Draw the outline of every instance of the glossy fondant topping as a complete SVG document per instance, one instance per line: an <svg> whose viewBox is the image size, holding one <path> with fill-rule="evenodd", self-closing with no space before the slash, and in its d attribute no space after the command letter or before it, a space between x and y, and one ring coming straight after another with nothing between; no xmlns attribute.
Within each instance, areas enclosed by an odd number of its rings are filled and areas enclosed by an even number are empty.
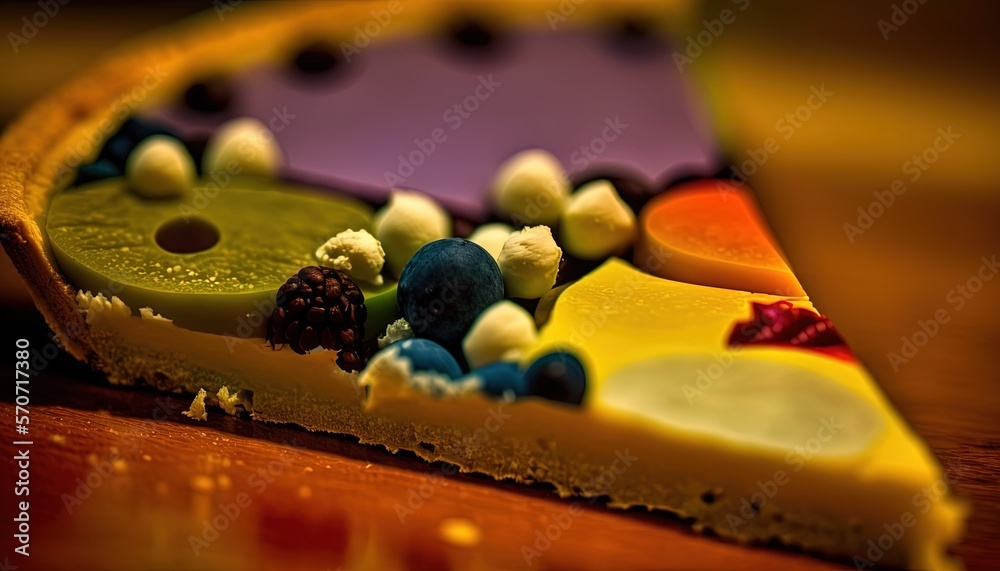
<svg viewBox="0 0 1000 571"><path fill-rule="evenodd" d="M601 402L610 409L633 415L655 426L692 434L700 434L743 446L754 445L789 452L800 450L813 439L823 443L818 453L825 457L855 455L870 449L885 427L885 422L876 405L842 385L841 378L863 379L864 375L858 368L824 361L822 357L791 356L776 350L738 353L705 352L658 357L624 366L608 376L600 396ZM819 360L810 368L802 365L812 359Z"/></svg>
<svg viewBox="0 0 1000 571"><path fill-rule="evenodd" d="M748 189L724 180L706 179L681 184L649 202L642 211L640 218L640 239L634 255L636 265L660 277L692 283L786 296L804 296L805 292L786 262L753 198Z"/></svg>
<svg viewBox="0 0 1000 571"><path fill-rule="evenodd" d="M653 183L684 174L709 174L717 170L716 149L707 127L694 111L683 81L665 48L639 56L616 50L603 32L521 32L504 37L504 51L488 58L470 58L436 39L409 38L375 43L354 57L348 68L321 80L314 74L305 75L290 65L256 68L231 78L232 101L218 113L195 112L178 100L177 105L152 111L146 115L171 127L186 139L204 138L226 119L238 116L252 116L271 126L288 159L286 175L337 188L346 188L373 202L384 202L392 186L418 189L440 200L450 211L476 220L487 217L489 185L499 166L509 157L528 148L548 149L576 179L601 171L625 172Z"/></svg>
<svg viewBox="0 0 1000 571"><path fill-rule="evenodd" d="M768 304L786 300L777 296L684 283L652 276L617 258L610 258L598 268L564 290L556 303L546 324L540 331L540 342L525 356L529 359L554 348L568 348L579 352L593 372L594 385L599 387L610 374L623 366L672 353L699 352L708 349L728 353L728 338L735 323L749 315L752 302ZM792 306L812 309L807 300L794 300ZM789 352L804 352L789 348Z"/></svg>
<svg viewBox="0 0 1000 571"><path fill-rule="evenodd" d="M136 195L120 177L59 193L50 206L46 227L52 251L62 271L79 290L116 294L133 307L151 306L181 327L216 333L225 333L243 338L262 334L263 316L273 311L277 288L299 269L315 263L314 252L324 239L318 232L303 231L302 212L307 212L311 223L327 232L370 227L372 210L366 205L350 197L317 195L305 187L249 178L235 178L224 191L208 182L194 187L193 197L151 200ZM372 337L379 335L396 316L394 282L382 286L364 285Z"/></svg>

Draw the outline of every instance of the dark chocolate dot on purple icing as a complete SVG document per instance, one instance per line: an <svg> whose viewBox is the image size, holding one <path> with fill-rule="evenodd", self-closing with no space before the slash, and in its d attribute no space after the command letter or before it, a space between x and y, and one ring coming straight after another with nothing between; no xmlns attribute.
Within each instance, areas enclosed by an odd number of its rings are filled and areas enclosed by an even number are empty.
<svg viewBox="0 0 1000 571"><path fill-rule="evenodd" d="M618 34L620 38L629 41L644 41L651 36L651 31L650 27L647 23L635 18L629 18L620 22L618 28Z"/></svg>
<svg viewBox="0 0 1000 571"><path fill-rule="evenodd" d="M452 49L460 52L479 57L496 55L503 42L496 30L481 20L473 17L464 17L455 20L449 28L446 36Z"/></svg>
<svg viewBox="0 0 1000 571"><path fill-rule="evenodd" d="M494 40L494 35L488 28L478 21L472 20L467 20L456 25L452 33L453 40L459 45L468 48L482 49L490 46Z"/></svg>
<svg viewBox="0 0 1000 571"><path fill-rule="evenodd" d="M665 45L663 38L657 32L654 26L639 17L628 17L620 20L613 25L611 37L613 45L625 55L641 57L654 54L662 50Z"/></svg>
<svg viewBox="0 0 1000 571"><path fill-rule="evenodd" d="M219 75L215 75L204 78L192 84L186 91L184 95L184 102L187 107L198 112L209 113L216 113L225 109L230 105L232 97L232 89L228 78Z"/></svg>
<svg viewBox="0 0 1000 571"><path fill-rule="evenodd" d="M339 60L334 46L326 42L321 41L317 41L304 46L295 56L292 63L297 70L309 74L316 74L330 71L338 65Z"/></svg>

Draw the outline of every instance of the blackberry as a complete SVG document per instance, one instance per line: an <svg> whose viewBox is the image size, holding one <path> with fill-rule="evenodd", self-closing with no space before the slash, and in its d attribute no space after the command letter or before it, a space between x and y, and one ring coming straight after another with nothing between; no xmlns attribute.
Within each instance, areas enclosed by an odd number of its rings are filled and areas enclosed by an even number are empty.
<svg viewBox="0 0 1000 571"><path fill-rule="evenodd" d="M344 273L335 269L319 266L307 266L300 270L279 288L277 296L277 307L272 314L267 329L267 339L275 349L279 345L286 345L300 355L318 347L338 351L337 366L346 371L358 371L364 366L365 354L362 345L365 334L364 325L367 315L363 294L358 286Z"/></svg>

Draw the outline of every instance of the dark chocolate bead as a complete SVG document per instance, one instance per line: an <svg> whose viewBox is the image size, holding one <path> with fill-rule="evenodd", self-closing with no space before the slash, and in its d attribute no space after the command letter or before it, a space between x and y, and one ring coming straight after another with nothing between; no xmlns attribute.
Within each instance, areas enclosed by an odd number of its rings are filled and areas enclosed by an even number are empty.
<svg viewBox="0 0 1000 571"><path fill-rule="evenodd" d="M638 57L647 56L662 52L665 45L663 38L657 32L654 26L645 20L637 17L631 17L620 20L615 24L611 34L612 44L624 55Z"/></svg>
<svg viewBox="0 0 1000 571"><path fill-rule="evenodd" d="M184 102L189 109L205 113L216 113L225 109L230 105L232 98L232 88L228 79L219 75L207 77L191 85L184 94Z"/></svg>
<svg viewBox="0 0 1000 571"><path fill-rule="evenodd" d="M477 65L486 60L496 60L507 52L506 48L510 45L507 39L488 23L473 17L456 18L445 32L444 38L446 49L460 59L468 59L471 64Z"/></svg>
<svg viewBox="0 0 1000 571"><path fill-rule="evenodd" d="M492 31L482 23L476 20L470 19L458 23L452 30L451 34L451 38L456 45L462 48L477 51L485 51L495 43L495 37Z"/></svg>
<svg viewBox="0 0 1000 571"><path fill-rule="evenodd" d="M304 47L295 56L292 63L295 68L300 71L309 74L314 74L326 72L336 67L339 62L335 48L331 44L324 42L314 42Z"/></svg>

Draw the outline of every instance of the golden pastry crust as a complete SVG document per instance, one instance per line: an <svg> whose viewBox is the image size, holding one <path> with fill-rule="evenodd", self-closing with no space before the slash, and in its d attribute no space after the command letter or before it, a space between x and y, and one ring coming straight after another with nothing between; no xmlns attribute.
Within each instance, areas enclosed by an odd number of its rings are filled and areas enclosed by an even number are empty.
<svg viewBox="0 0 1000 571"><path fill-rule="evenodd" d="M338 41L352 41L357 27L374 21L373 10L396 9L390 24L380 29L374 42L393 36L430 32L457 14L482 13L502 25L579 25L608 19L609 13L631 14L639 11L667 27L677 27L690 13L688 1L662 2L635 0L575 4L553 0L520 0L488 3L477 0L408 0L401 2L306 3L256 6L217 4L215 9L122 46L116 53L34 104L9 127L0 141L0 240L47 322L71 355L103 369L99 351L74 301L75 289L60 275L41 229L51 196L70 182L77 166L93 159L105 140L132 112L178 96L191 77L206 71L235 71L250 63L283 57L305 36L326 36Z"/></svg>

